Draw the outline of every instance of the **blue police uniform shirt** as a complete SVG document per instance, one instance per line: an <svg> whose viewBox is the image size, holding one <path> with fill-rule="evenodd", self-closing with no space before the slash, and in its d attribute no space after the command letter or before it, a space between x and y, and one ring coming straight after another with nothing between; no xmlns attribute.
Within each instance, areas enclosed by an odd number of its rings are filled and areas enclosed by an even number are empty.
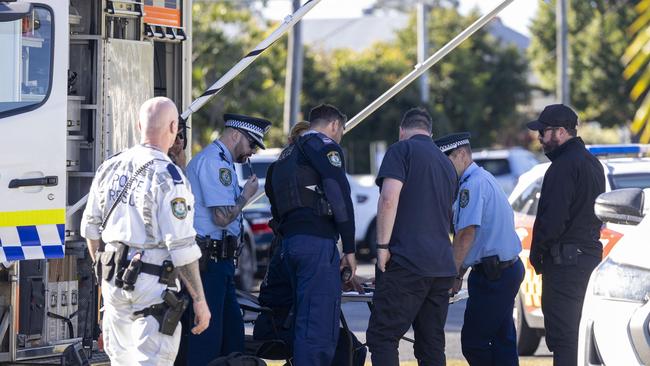
<svg viewBox="0 0 650 366"><path fill-rule="evenodd" d="M500 261L506 261L516 258L521 251L521 243L515 231L514 222L514 214L505 194L493 176L473 162L465 171L460 179L459 193L453 205L454 215L454 229L456 233L470 226L476 226L474 243L463 263L464 268L480 263L482 258L497 255Z"/></svg>
<svg viewBox="0 0 650 366"><path fill-rule="evenodd" d="M386 153L378 173L376 183L381 189L384 178L392 178L404 183L400 196L393 230L390 241L391 260L419 275L430 277L451 277L457 274L454 262L449 233L452 216L452 206L457 188L457 175L451 162L435 144L430 136L416 135L406 140L400 141L390 146Z"/></svg>
<svg viewBox="0 0 650 366"><path fill-rule="evenodd" d="M222 230L227 230L230 235L240 236L242 216L232 222L225 228L218 226L214 221L214 207L223 206L234 206L236 199L241 193L231 153L222 142L216 140L207 146L190 161L187 167L187 174L195 200L195 211L194 224L197 234L201 236L208 236L212 239L218 240L222 238Z"/></svg>

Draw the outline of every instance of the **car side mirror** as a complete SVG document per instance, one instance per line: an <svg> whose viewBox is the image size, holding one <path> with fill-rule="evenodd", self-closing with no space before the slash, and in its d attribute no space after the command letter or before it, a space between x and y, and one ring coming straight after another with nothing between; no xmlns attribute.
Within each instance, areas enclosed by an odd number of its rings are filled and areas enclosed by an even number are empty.
<svg viewBox="0 0 650 366"><path fill-rule="evenodd" d="M30 14L32 10L32 3L18 3L13 0L11 1L0 1L0 22L8 22L18 20Z"/></svg>
<svg viewBox="0 0 650 366"><path fill-rule="evenodd" d="M645 195L643 190L638 188L627 188L604 193L598 196L595 202L594 210L597 217L603 221L618 224L635 225L641 222L644 216L644 207Z"/></svg>

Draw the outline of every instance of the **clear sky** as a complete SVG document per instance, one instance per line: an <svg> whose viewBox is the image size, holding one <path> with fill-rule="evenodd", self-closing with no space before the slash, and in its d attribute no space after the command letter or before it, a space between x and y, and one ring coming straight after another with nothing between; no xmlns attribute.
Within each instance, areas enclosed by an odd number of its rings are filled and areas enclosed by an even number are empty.
<svg viewBox="0 0 650 366"><path fill-rule="evenodd" d="M312 18L337 18L358 17L362 15L362 10L374 3L374 0L323 0L305 17ZM501 20L508 26L526 35L530 35L527 27L538 6L538 0L515 0L509 6L500 13ZM269 17L275 19L281 19L291 12L291 0L269 0L267 9L263 12ZM462 13L466 13L476 7L483 13L487 12L503 1L501 0L460 0L460 9ZM550 6L543 3L541 6Z"/></svg>

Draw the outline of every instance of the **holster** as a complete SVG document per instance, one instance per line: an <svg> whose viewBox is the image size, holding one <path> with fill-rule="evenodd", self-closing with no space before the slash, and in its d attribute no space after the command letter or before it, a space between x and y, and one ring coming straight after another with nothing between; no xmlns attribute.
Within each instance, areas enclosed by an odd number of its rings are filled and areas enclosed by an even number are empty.
<svg viewBox="0 0 650 366"><path fill-rule="evenodd" d="M488 280L495 281L501 278L501 270L500 263L498 255L492 255L494 256L485 257L481 259L480 268Z"/></svg>
<svg viewBox="0 0 650 366"><path fill-rule="evenodd" d="M139 275L143 273L159 277L158 282L169 286L175 286L177 272L173 264L170 260L163 261L162 265L158 265L147 263L141 261L141 256L134 256L129 262L127 259L129 248L126 244L119 244L117 251L105 252L98 252L98 257L95 269L96 273L103 279L108 282L115 276L115 286L123 289L127 291L133 291Z"/></svg>
<svg viewBox="0 0 650 366"><path fill-rule="evenodd" d="M579 250L576 244L565 243L561 243L551 247L549 251L552 259L553 263L557 265L577 265L577 259Z"/></svg>
<svg viewBox="0 0 650 366"><path fill-rule="evenodd" d="M116 287L121 288L125 285L123 279L125 271L127 267L127 261L129 248L126 244L119 243L115 252L114 257L115 279L114 283ZM127 283L127 288L124 290L132 290ZM107 281L111 281L108 278ZM133 285L135 282L133 280Z"/></svg>
<svg viewBox="0 0 650 366"><path fill-rule="evenodd" d="M189 299L185 296L179 296L169 290L165 290L162 295L163 303L155 304L142 310L134 312L132 318L134 320L141 317L145 317L150 315L154 317L159 324L159 332L166 335L172 336L174 333L183 313L186 309L189 303Z"/></svg>
<svg viewBox="0 0 650 366"><path fill-rule="evenodd" d="M208 236L205 237L197 236L196 241L200 248L202 253L202 256L199 262L200 270L204 271L206 268L208 260L214 260L216 261L226 259L236 259L238 252L238 243L239 245L238 237L228 235L222 240L216 240L212 239Z"/></svg>
<svg viewBox="0 0 650 366"><path fill-rule="evenodd" d="M98 252L98 258L96 264L96 271L98 275L98 280L104 279L102 280L109 282L111 281L115 273L116 264L115 263L115 254L114 250L109 252Z"/></svg>

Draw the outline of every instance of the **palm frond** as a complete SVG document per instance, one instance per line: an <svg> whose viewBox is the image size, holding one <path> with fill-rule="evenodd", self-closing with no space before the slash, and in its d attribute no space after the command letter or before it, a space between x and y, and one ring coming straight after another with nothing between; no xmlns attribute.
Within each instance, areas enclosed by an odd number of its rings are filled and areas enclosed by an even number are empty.
<svg viewBox="0 0 650 366"><path fill-rule="evenodd" d="M635 79L634 84L630 92L630 97L633 102L637 103L642 99L633 119L630 129L634 134L639 136L641 144L650 142L650 92L650 50L650 0L640 0L635 7L638 16L632 24L628 28L628 33L634 37L627 47L621 59L622 63L626 66L622 74L626 80Z"/></svg>

